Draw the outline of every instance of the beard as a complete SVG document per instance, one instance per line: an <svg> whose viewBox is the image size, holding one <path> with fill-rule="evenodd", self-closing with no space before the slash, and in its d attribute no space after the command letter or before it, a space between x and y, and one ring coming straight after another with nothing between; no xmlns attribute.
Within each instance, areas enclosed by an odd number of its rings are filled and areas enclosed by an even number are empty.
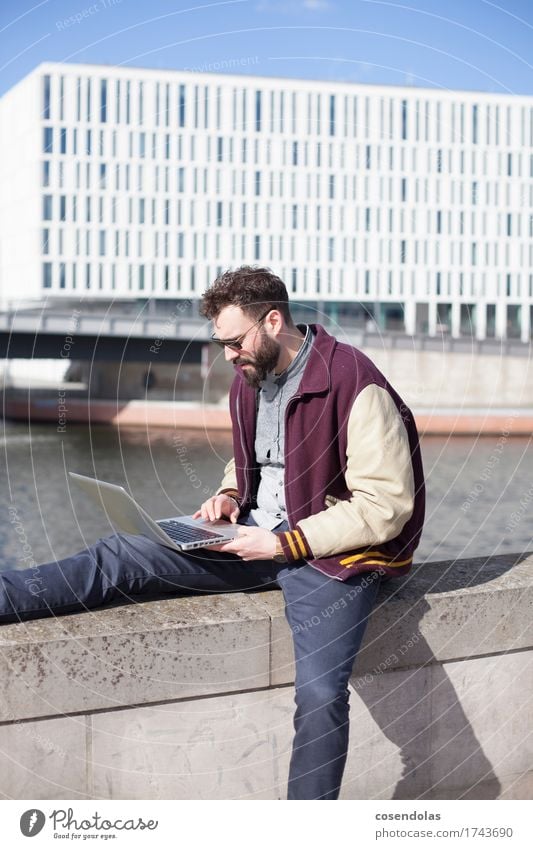
<svg viewBox="0 0 533 849"><path fill-rule="evenodd" d="M281 347L279 343L269 337L261 327L261 344L253 359L239 358L233 362L233 366L248 365L247 369L241 370L242 375L248 384L254 389L258 389L269 373L274 370L279 358Z"/></svg>

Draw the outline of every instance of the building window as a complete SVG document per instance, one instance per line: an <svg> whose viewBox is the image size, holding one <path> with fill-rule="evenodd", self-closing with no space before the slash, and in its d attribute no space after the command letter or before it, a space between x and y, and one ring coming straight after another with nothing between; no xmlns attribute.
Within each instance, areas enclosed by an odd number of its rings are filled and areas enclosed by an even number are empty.
<svg viewBox="0 0 533 849"><path fill-rule="evenodd" d="M335 135L335 95L330 95L329 104L329 135L331 136Z"/></svg>
<svg viewBox="0 0 533 849"><path fill-rule="evenodd" d="M292 145L292 165L294 166L298 165L298 142L294 141Z"/></svg>
<svg viewBox="0 0 533 849"><path fill-rule="evenodd" d="M402 129L401 134L402 140L407 140L407 101L402 99L401 109L402 107Z"/></svg>
<svg viewBox="0 0 533 849"><path fill-rule="evenodd" d="M43 220L49 221L52 220L52 214L53 210L52 201L52 195L43 195Z"/></svg>
<svg viewBox="0 0 533 849"><path fill-rule="evenodd" d="M256 260L260 259L261 253L261 239L260 235L255 235L254 238L254 259Z"/></svg>
<svg viewBox="0 0 533 849"><path fill-rule="evenodd" d="M44 153L53 153L53 127L45 127L43 130L43 149Z"/></svg>
<svg viewBox="0 0 533 849"><path fill-rule="evenodd" d="M50 253L50 229L46 228L42 230L42 253L46 255Z"/></svg>
<svg viewBox="0 0 533 849"><path fill-rule="evenodd" d="M261 118L262 94L260 90L255 91L255 130L260 132L261 128Z"/></svg>
<svg viewBox="0 0 533 849"><path fill-rule="evenodd" d="M127 80L126 85L126 93L125 116L125 120L128 125L131 120L131 82Z"/></svg>
<svg viewBox="0 0 533 849"><path fill-rule="evenodd" d="M180 192L184 192L185 175L185 171L184 167L179 167L178 170L178 182L177 191Z"/></svg>
<svg viewBox="0 0 533 849"><path fill-rule="evenodd" d="M49 75L45 75L43 78L43 103L42 116L44 120L50 120L50 93L51 79Z"/></svg>
<svg viewBox="0 0 533 849"><path fill-rule="evenodd" d="M185 124L185 107L186 103L185 98L185 85L181 84L179 86L178 113L179 119L179 126L184 128Z"/></svg>
<svg viewBox="0 0 533 849"><path fill-rule="evenodd" d="M216 226L222 226L222 219L223 213L222 211L223 205L221 201L217 201L216 206Z"/></svg>
<svg viewBox="0 0 533 849"><path fill-rule="evenodd" d="M52 263L46 261L43 265L43 288L48 289L52 287Z"/></svg>
<svg viewBox="0 0 533 849"><path fill-rule="evenodd" d="M50 184L50 164L51 164L49 160L44 160L42 164L42 183L43 187L48 187Z"/></svg>
<svg viewBox="0 0 533 849"><path fill-rule="evenodd" d="M401 178L401 201L404 202L406 201L407 189L407 182L406 178Z"/></svg>
<svg viewBox="0 0 533 849"><path fill-rule="evenodd" d="M473 103L472 110L472 140L475 145L478 141L478 105Z"/></svg>
<svg viewBox="0 0 533 849"><path fill-rule="evenodd" d="M261 172L256 170L255 175L255 179L254 183L255 189L255 195L258 196L261 194Z"/></svg>
<svg viewBox="0 0 533 849"><path fill-rule="evenodd" d="M59 217L60 221L65 221L66 219L66 196L62 195L59 199Z"/></svg>
<svg viewBox="0 0 533 849"><path fill-rule="evenodd" d="M100 123L107 123L107 80L103 78L100 82Z"/></svg>

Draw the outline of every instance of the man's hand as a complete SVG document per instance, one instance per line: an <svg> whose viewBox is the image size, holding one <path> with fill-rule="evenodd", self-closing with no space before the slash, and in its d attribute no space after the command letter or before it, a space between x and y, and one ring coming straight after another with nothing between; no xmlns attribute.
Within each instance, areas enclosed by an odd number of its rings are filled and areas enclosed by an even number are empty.
<svg viewBox="0 0 533 849"><path fill-rule="evenodd" d="M240 513L240 509L235 499L223 493L212 497L202 503L201 507L193 515L194 519L200 518L212 521L218 520L223 517L229 519L232 523L236 523Z"/></svg>
<svg viewBox="0 0 533 849"><path fill-rule="evenodd" d="M216 547L210 546L211 549L224 552L232 553L237 555L246 561L255 560L264 560L273 559L276 552L277 537L272 531L259 527L243 525L238 532L238 536L233 540Z"/></svg>

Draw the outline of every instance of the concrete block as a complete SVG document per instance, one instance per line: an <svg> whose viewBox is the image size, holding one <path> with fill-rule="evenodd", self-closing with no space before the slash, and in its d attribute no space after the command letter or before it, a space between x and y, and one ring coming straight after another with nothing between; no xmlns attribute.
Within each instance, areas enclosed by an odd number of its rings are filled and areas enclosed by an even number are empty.
<svg viewBox="0 0 533 849"><path fill-rule="evenodd" d="M519 652L443 664L431 668L431 683L433 710L432 725L431 785L434 792L447 792L479 784L490 785L499 792L492 798L498 798L500 794L499 782L510 773L525 773L533 769L533 689L530 676L524 675L524 670L530 669L533 661L533 652Z"/></svg>
<svg viewBox="0 0 533 849"><path fill-rule="evenodd" d="M88 719L82 715L74 717L65 717L29 722L17 722L0 727L0 799L82 799L87 797L87 749Z"/></svg>
<svg viewBox="0 0 533 849"><path fill-rule="evenodd" d="M5 626L0 629L0 677L4 690L4 698L0 704L0 720L6 720L91 710L263 687L269 684L270 624L268 617L245 594L237 593L162 600L69 616Z"/></svg>
<svg viewBox="0 0 533 849"><path fill-rule="evenodd" d="M389 581L381 588L363 640L357 661L359 671L371 670L388 659L390 669L528 648L533 645L533 555L508 554L491 557L419 564L406 577Z"/></svg>
<svg viewBox="0 0 533 849"><path fill-rule="evenodd" d="M386 673L353 675L350 684L350 745L341 794L342 799L412 799L421 794L431 784L427 765L431 752L429 731L431 723L430 671L426 668L408 670L394 670Z"/></svg>
<svg viewBox="0 0 533 849"><path fill-rule="evenodd" d="M93 722L91 768L93 794L99 798L146 799L285 799L290 745L292 738L292 688L251 692L94 715Z"/></svg>

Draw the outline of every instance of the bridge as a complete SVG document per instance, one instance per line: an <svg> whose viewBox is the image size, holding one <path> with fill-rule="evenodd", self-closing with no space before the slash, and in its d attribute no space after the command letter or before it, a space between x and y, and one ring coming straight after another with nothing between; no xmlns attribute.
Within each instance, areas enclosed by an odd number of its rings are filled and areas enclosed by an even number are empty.
<svg viewBox="0 0 533 849"><path fill-rule="evenodd" d="M179 305L166 313L151 313L142 308L129 311L96 310L98 305L82 303L67 311L64 307L23 309L0 312L0 358L57 359L145 362L155 360L165 362L200 363L203 346L209 341L210 326L205 320L184 314ZM452 337L447 333L441 332L434 336L422 335L410 336L398 331L377 332L356 324L336 324L324 319L325 327L340 338L360 348L452 352L488 355L530 356L531 346L516 339L477 339L471 336ZM316 320L309 313L295 316L296 320Z"/></svg>

